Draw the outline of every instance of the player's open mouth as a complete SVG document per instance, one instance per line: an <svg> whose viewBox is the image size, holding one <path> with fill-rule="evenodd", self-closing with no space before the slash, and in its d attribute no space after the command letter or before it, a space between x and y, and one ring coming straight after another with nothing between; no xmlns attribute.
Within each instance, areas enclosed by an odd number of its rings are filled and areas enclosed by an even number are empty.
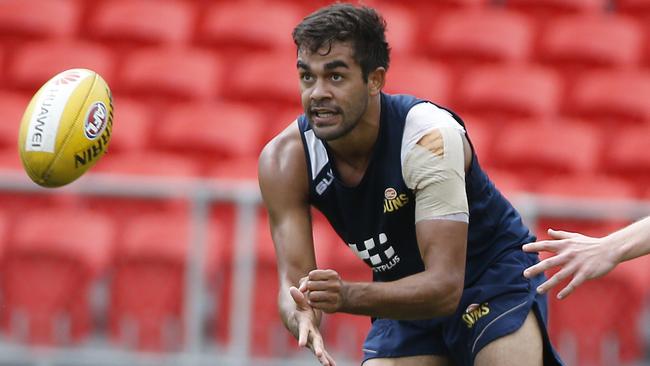
<svg viewBox="0 0 650 366"><path fill-rule="evenodd" d="M317 109L311 111L312 118L313 122L317 125L326 125L334 123L334 119L340 114L337 111L329 109Z"/></svg>

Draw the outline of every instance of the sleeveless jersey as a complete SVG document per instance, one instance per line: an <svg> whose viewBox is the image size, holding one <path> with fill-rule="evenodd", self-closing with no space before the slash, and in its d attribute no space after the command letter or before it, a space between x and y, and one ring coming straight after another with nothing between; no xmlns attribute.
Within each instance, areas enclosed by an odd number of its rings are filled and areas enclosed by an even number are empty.
<svg viewBox="0 0 650 366"><path fill-rule="evenodd" d="M337 233L354 253L372 268L374 281L390 281L423 271L424 267L417 243L415 228L415 196L403 180L401 156L402 140L407 114L413 106L426 101L407 95L391 95L382 93L379 133L366 171L358 186L348 186L340 180L327 143L316 137L305 116L297 118L307 159L310 186L309 198L312 205L322 212ZM523 224L520 216L512 206L500 193L481 168L477 156L473 151L471 167L466 173L465 180L469 209L469 219L465 284L473 283L489 265L503 253L535 239ZM463 122L455 113L448 111L458 123L465 127Z"/></svg>

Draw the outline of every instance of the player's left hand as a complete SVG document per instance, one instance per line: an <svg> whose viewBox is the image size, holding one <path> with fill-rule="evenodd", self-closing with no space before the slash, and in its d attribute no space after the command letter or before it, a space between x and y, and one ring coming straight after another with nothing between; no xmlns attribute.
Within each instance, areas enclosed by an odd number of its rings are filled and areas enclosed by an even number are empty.
<svg viewBox="0 0 650 366"><path fill-rule="evenodd" d="M293 315L292 320L294 321L293 330L294 335L297 336L299 346L309 348L318 359L322 366L336 366L336 362L325 348L323 338L319 329L321 311L313 309L308 303L304 293L297 288L292 286L289 290L292 298L296 304L296 311ZM301 284L304 282L301 279Z"/></svg>
<svg viewBox="0 0 650 366"><path fill-rule="evenodd" d="M333 313L339 311L343 305L345 300L344 289L344 285L339 274L335 271L330 269L324 270L317 269L311 271L308 275L301 280L300 290L304 292L310 306L328 313Z"/></svg>
<svg viewBox="0 0 650 366"><path fill-rule="evenodd" d="M545 259L523 271L525 277L531 278L555 267L560 267L560 270L537 288L538 293L545 293L567 278L573 276L568 284L558 293L557 298L562 299L568 296L585 281L603 276L609 272L618 264L614 257L610 245L601 238L595 238L576 233L548 229L548 233L552 240L541 241L524 245L522 249L527 252L536 252L545 251L555 253L556 255Z"/></svg>

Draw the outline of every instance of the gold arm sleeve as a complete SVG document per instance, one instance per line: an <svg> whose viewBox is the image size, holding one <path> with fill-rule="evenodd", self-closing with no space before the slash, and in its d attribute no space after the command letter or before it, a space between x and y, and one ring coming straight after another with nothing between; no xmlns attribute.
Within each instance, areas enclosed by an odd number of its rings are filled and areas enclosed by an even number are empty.
<svg viewBox="0 0 650 366"><path fill-rule="evenodd" d="M457 221L469 222L469 212L465 186L464 157L463 143L461 135L462 131L452 128L438 128L427 133L407 152L403 164L403 176L408 187L414 191L416 199L415 217L416 223L422 220L439 219L447 219Z"/></svg>

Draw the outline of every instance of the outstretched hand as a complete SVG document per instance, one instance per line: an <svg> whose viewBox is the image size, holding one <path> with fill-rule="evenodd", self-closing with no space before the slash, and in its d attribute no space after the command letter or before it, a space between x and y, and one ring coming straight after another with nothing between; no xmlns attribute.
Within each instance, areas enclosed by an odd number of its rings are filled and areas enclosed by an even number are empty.
<svg viewBox="0 0 650 366"><path fill-rule="evenodd" d="M586 280L597 278L609 273L618 263L615 259L611 249L605 240L601 238L595 238L576 233L548 229L548 233L553 240L548 240L525 244L522 249L527 252L536 252L545 251L555 253L555 256L545 259L523 271L525 277L531 278L551 268L558 267L561 269L536 289L540 293L545 293L568 277L573 276L570 282L558 293L557 298L562 299L569 295Z"/></svg>
<svg viewBox="0 0 650 366"><path fill-rule="evenodd" d="M294 314L294 319L297 323L298 337L298 342L299 346L309 348L323 366L336 366L336 363L332 357L325 349L323 339L319 329L320 319L321 315L319 310L315 309L310 306L304 292L293 286L289 288L290 294L296 304L296 311Z"/></svg>

